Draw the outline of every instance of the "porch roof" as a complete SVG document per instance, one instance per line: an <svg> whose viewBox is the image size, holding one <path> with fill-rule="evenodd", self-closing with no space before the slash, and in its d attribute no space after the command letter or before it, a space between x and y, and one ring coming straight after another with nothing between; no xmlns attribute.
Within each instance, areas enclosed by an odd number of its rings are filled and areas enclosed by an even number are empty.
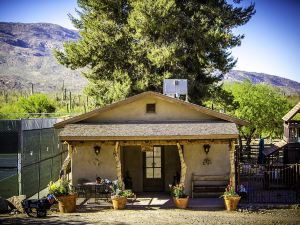
<svg viewBox="0 0 300 225"><path fill-rule="evenodd" d="M180 122L172 123L168 122L154 123L137 123L93 124L69 124L64 127L60 133L59 136L62 141L66 140L78 140L82 141L87 140L168 140L191 139L217 139L238 138L238 131L235 123L227 122L206 121L204 122Z"/></svg>
<svg viewBox="0 0 300 225"><path fill-rule="evenodd" d="M285 121L290 121L299 111L300 113L300 102L298 102L297 105L294 106L282 119Z"/></svg>

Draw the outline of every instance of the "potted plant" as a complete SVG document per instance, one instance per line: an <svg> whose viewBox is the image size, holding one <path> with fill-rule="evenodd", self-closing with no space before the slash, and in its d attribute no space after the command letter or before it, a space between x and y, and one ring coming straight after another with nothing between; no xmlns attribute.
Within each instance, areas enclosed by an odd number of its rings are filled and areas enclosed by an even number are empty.
<svg viewBox="0 0 300 225"><path fill-rule="evenodd" d="M173 201L176 207L179 208L183 209L187 208L189 199L189 197L186 193L185 195L184 186L183 184L178 184L173 186L171 185L170 184L171 194L173 198Z"/></svg>
<svg viewBox="0 0 300 225"><path fill-rule="evenodd" d="M226 188L224 193L221 197L225 198L224 199L225 207L227 211L232 211L236 210L239 202L241 198L235 191L234 185L233 187L231 180L230 182Z"/></svg>
<svg viewBox="0 0 300 225"><path fill-rule="evenodd" d="M124 190L123 188L123 184L119 182L116 180L117 181L113 181L111 187L110 185L111 191L111 198L114 210L115 209L123 209L126 207L127 199L127 198L135 196L134 195L134 193L130 190Z"/></svg>
<svg viewBox="0 0 300 225"><path fill-rule="evenodd" d="M64 180L60 179L58 181L54 182L51 181L48 186L49 194L53 194L58 201L59 205L59 209L61 213L68 213L75 212L76 210L76 200L77 196L68 180Z"/></svg>

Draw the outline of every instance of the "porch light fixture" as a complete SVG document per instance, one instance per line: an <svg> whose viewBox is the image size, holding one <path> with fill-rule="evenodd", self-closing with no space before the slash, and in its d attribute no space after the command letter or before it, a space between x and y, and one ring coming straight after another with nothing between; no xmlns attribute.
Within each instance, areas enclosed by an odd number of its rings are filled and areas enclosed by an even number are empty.
<svg viewBox="0 0 300 225"><path fill-rule="evenodd" d="M95 146L94 147L94 151L97 156L100 154L101 147L97 145Z"/></svg>
<svg viewBox="0 0 300 225"><path fill-rule="evenodd" d="M206 155L209 153L210 149L211 146L209 144L205 144L204 146L203 144L204 153L205 151Z"/></svg>

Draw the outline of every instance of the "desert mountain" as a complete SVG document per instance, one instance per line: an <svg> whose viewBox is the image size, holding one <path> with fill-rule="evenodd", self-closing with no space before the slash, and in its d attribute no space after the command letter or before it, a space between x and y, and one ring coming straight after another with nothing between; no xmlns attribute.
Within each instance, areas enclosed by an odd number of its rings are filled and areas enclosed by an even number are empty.
<svg viewBox="0 0 300 225"><path fill-rule="evenodd" d="M86 85L86 80L82 78L79 72L70 70L59 64L56 61L52 54L52 49L57 48L62 49L64 41L77 41L80 37L78 32L64 28L55 24L41 23L31 23L27 24L21 23L6 23L0 22L0 89L28 89L33 82L35 91L52 92L62 87L63 83L69 89L76 91L80 90Z"/></svg>
<svg viewBox="0 0 300 225"><path fill-rule="evenodd" d="M0 89L3 90L7 89L12 90L29 90L32 83L36 91L53 92L61 89L63 84L66 88L77 92L81 91L87 82L78 71L72 71L57 63L52 54L54 48L62 49L64 41L77 41L80 37L77 31L67 29L55 24L43 23L12 23L0 22ZM252 83L259 83L264 82L281 88L290 93L300 93L300 83L280 77L261 73L238 71L234 70L223 76L225 82L239 82L245 79L249 79Z"/></svg>

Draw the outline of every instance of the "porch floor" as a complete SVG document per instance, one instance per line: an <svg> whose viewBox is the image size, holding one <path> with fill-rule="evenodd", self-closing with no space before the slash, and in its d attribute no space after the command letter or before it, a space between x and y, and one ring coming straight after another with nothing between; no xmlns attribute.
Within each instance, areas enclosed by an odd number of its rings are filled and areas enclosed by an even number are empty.
<svg viewBox="0 0 300 225"><path fill-rule="evenodd" d="M136 199L128 199L127 204L127 208L131 209L138 208L136 209L151 208L174 208L173 202L169 195L160 193L158 194L148 193L138 194ZM189 204L188 208L197 208L205 210L205 209L209 210L218 209L224 209L224 204L223 199L219 198L193 198L195 199L189 198ZM88 199L84 198L77 198L77 205L81 208L92 208L96 209L107 208L112 208L112 204L110 199L98 199L92 198Z"/></svg>

